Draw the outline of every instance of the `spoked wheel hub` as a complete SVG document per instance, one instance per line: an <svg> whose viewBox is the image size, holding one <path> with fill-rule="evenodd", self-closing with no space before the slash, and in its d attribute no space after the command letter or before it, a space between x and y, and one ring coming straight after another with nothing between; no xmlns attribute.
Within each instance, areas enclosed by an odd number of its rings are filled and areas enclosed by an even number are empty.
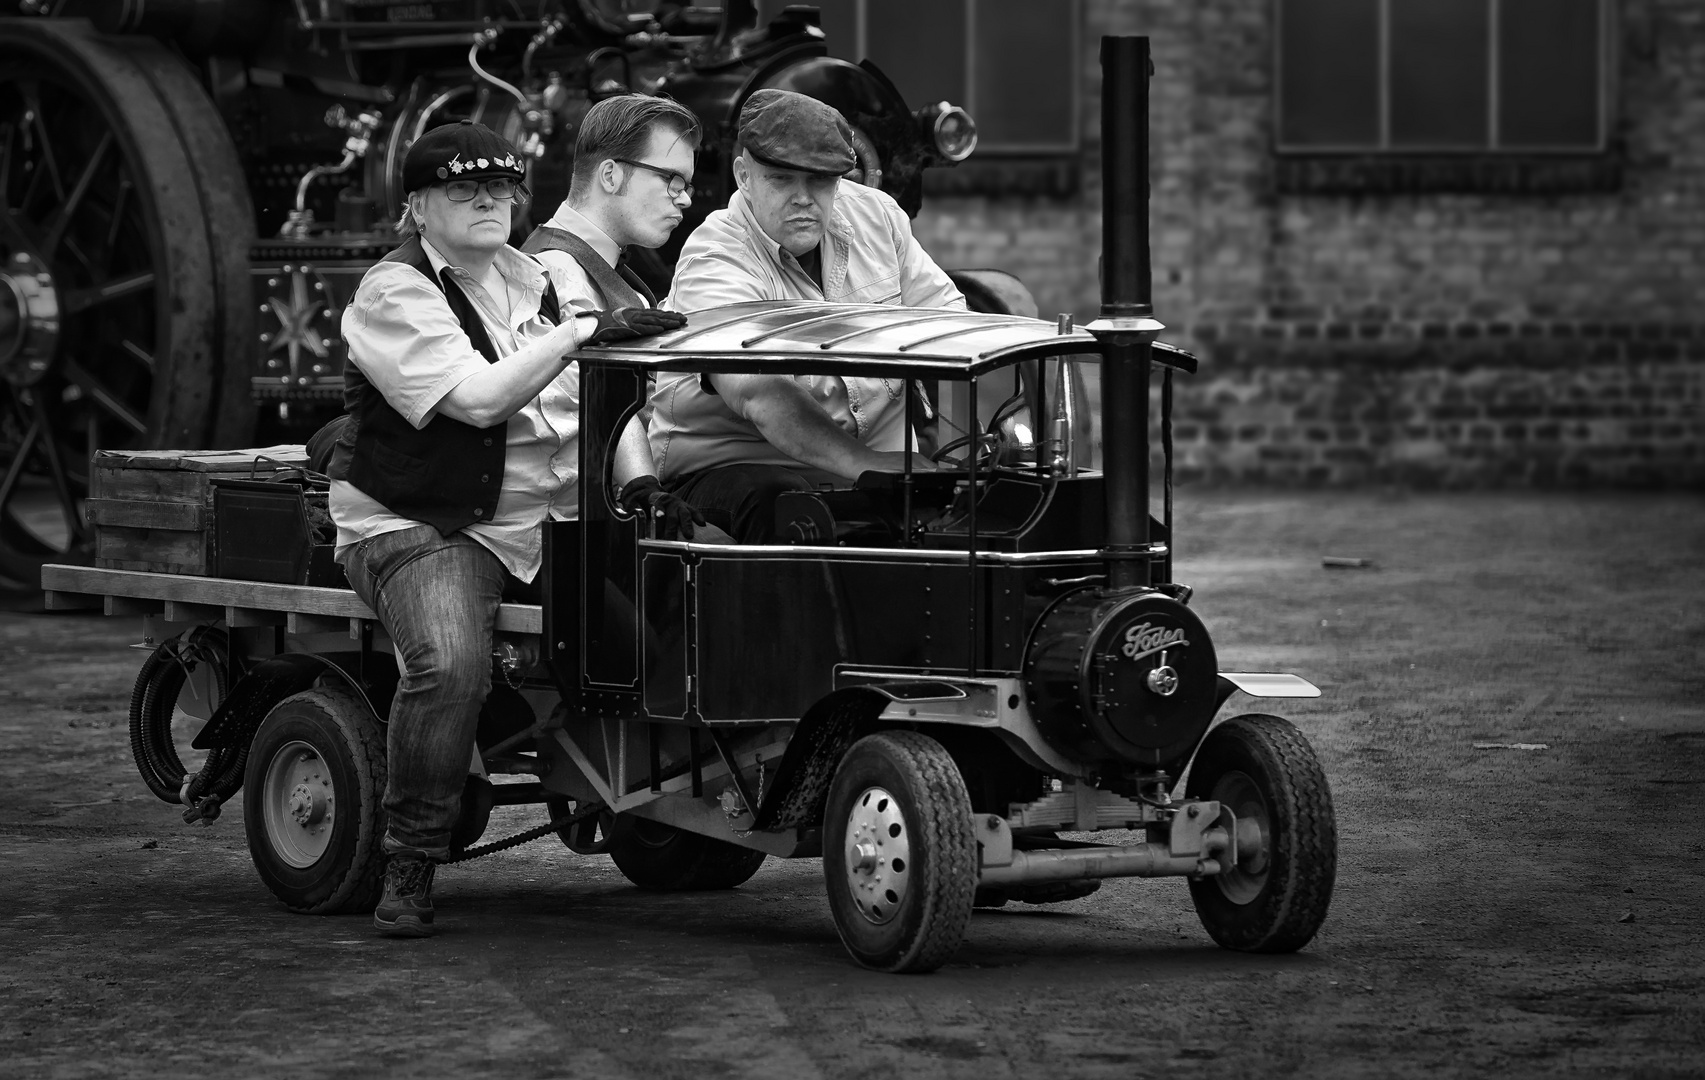
<svg viewBox="0 0 1705 1080"><path fill-rule="evenodd" d="M57 349L59 334L59 302L51 268L31 251L18 249L0 267L0 378L17 389L33 386L45 377Z"/></svg>
<svg viewBox="0 0 1705 1080"><path fill-rule="evenodd" d="M895 798L884 788L870 787L856 800L848 817L846 836L847 885L858 911L866 920L879 925L891 921L900 910L908 891L911 856L909 831Z"/></svg>
<svg viewBox="0 0 1705 1080"><path fill-rule="evenodd" d="M183 59L152 39L128 38L118 45L80 21L11 19L0 39L0 578L33 587L43 563L90 560L94 534L83 518L94 451L239 446L252 425L247 359L255 346L247 254L255 226L248 185L221 116Z"/></svg>

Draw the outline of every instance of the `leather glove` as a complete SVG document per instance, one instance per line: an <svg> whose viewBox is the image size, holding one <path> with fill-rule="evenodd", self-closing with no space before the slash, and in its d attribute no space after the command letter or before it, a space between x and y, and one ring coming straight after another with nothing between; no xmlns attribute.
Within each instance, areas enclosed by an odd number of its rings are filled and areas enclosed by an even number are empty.
<svg viewBox="0 0 1705 1080"><path fill-rule="evenodd" d="M686 325L686 315L654 308L625 307L589 313L597 319L596 330L582 343L588 345L605 344L668 332Z"/></svg>
<svg viewBox="0 0 1705 1080"><path fill-rule="evenodd" d="M707 521L703 513L677 496L664 491L657 476L647 474L633 479L624 486L617 500L619 506L626 511L644 516L656 526L655 535L666 540L678 535L685 539L692 539L695 525L703 525Z"/></svg>

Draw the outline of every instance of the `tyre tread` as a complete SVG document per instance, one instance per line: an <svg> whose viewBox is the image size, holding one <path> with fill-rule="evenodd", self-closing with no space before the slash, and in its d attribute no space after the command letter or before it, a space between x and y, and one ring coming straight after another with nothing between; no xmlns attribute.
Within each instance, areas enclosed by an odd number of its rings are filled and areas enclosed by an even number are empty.
<svg viewBox="0 0 1705 1080"><path fill-rule="evenodd" d="M919 732L889 731L865 737L850 749L843 765L861 754L878 754L895 768L908 785L927 796L916 809L911 827L922 836L930 857L921 863L926 869L925 880L914 882L911 888L923 891L924 901L915 938L904 943L898 954L885 962L875 963L855 950L842 923L841 906L832 902L838 930L851 953L865 966L888 973L922 973L936 970L949 960L961 944L971 916L979 869L976 844L971 828L971 802L961 773L947 750L936 740ZM840 858L840 853L826 850L825 859ZM832 808L829 813L839 816L840 810Z"/></svg>
<svg viewBox="0 0 1705 1080"><path fill-rule="evenodd" d="M307 693L333 698L344 707L366 718L369 722L360 724L354 734L362 746L357 765L367 773L364 779L375 799L375 813L362 815L356 846L355 872L349 874L334 895L336 905L331 911L365 913L377 905L382 895L384 863L382 845L386 821L381 808L387 784L386 732L368 712L368 705L357 695L347 690L315 690Z"/></svg>
<svg viewBox="0 0 1705 1080"><path fill-rule="evenodd" d="M360 696L343 689L322 687L298 692L278 703L297 702L313 705L333 722L348 743L363 798L370 798L370 813L356 814L357 829L349 870L324 898L306 904L280 897L289 909L297 913L322 915L367 912L377 905L382 893L384 859L381 846L385 825L382 803L387 777L385 732ZM258 821L248 827L260 828Z"/></svg>
<svg viewBox="0 0 1705 1080"><path fill-rule="evenodd" d="M1191 883L1191 892L1205 927L1221 946L1247 952L1276 953L1295 952L1312 940L1326 917L1335 883L1337 843L1333 801L1324 771L1309 742L1294 725L1280 717L1266 714L1244 714L1228 720L1210 731L1191 773L1190 793L1195 796L1209 789L1198 777L1198 766L1235 747L1238 751L1261 763L1281 781L1266 796L1279 802L1272 812L1288 822L1286 844L1274 854L1273 871L1289 878L1274 893L1260 897L1252 906L1260 908L1244 926L1223 926L1207 909L1219 891L1212 878Z"/></svg>

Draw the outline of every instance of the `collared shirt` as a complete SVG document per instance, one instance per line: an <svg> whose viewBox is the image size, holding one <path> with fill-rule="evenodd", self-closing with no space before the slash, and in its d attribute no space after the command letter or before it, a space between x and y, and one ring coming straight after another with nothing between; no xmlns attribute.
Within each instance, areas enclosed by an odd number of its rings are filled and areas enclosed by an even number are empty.
<svg viewBox="0 0 1705 1080"><path fill-rule="evenodd" d="M571 306L578 312L596 312L617 305L601 291L575 259L566 252L548 248L534 255L548 270L561 302L566 309ZM589 219L574 209L565 201L545 225L572 233L584 241L614 269L621 256L621 247Z"/></svg>
<svg viewBox="0 0 1705 1080"><path fill-rule="evenodd" d="M683 245L666 307L686 313L743 301L797 299L965 309L965 298L913 237L905 212L885 192L841 180L820 250L823 285L819 286L793 256L763 231L743 193L736 192L726 209L713 212ZM651 449L660 477L666 481L713 466L737 463L773 464L804 470L804 466L768 443L753 425L727 405L695 374L659 373L652 396ZM899 378L795 376L845 431L875 450L900 450L905 445L904 386Z"/></svg>
<svg viewBox="0 0 1705 1080"><path fill-rule="evenodd" d="M437 415L444 397L465 379L488 368L488 362L474 347L437 286L407 264L380 262L368 271L341 317L349 358L392 407L419 430ZM546 516L571 519L577 511L578 449L578 381L560 376L506 422L505 466L499 502L491 520L467 526L464 531L492 552L507 570L522 580L532 580L543 561L541 525ZM475 307L499 357L506 356L553 329L539 312L547 276L529 256L505 245L493 262L506 296L494 297L466 271L451 265L448 272ZM332 482L329 503L340 549L364 539L420 524L394 514L346 480ZM424 236L421 245L434 272L442 273L449 264Z"/></svg>

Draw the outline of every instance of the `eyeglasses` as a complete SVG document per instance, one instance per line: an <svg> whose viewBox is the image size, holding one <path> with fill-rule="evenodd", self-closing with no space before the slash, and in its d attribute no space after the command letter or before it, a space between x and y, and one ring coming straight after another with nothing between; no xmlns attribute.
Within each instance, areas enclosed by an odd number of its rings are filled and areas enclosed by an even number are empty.
<svg viewBox="0 0 1705 1080"><path fill-rule="evenodd" d="M448 199L453 202L468 202L475 198L482 183L491 198L501 201L515 199L525 204L529 196L525 183L509 178L499 177L483 181L467 180L451 180L443 184Z"/></svg>
<svg viewBox="0 0 1705 1080"><path fill-rule="evenodd" d="M667 191L671 198L685 194L690 197L694 191L694 185L682 174L638 161L618 157L610 160L649 171L665 178L667 182Z"/></svg>

